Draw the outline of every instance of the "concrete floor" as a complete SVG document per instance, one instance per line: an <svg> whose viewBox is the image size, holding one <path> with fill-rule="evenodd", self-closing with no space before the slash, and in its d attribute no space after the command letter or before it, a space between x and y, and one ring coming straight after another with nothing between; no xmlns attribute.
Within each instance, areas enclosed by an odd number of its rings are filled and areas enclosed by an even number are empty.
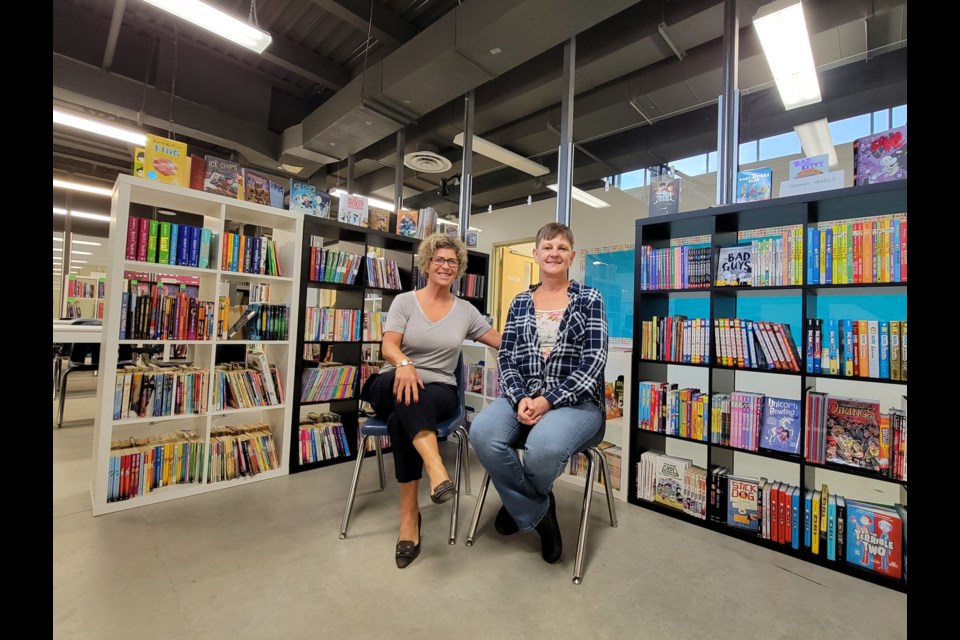
<svg viewBox="0 0 960 640"><path fill-rule="evenodd" d="M898 640L907 637L907 597L900 593L618 501L619 528L610 528L602 498L594 498L584 584L571 584L581 493L571 485L558 483L555 492L565 547L562 562L551 566L541 561L536 533L503 538L492 529L499 499L491 488L474 547L463 546L483 468L471 457L474 496L462 496L458 544L447 545L450 505L433 505L424 491L421 498L423 521L421 556L404 571L394 567L398 498L388 455L388 491L379 493L374 464L365 464L347 540L337 538L353 465L346 464L92 518L89 488L96 383L90 374L72 374L63 429L53 429L53 637L58 639L127 640L305 638L541 638L804 639L812 636L850 640ZM452 467L453 443L441 446Z"/></svg>

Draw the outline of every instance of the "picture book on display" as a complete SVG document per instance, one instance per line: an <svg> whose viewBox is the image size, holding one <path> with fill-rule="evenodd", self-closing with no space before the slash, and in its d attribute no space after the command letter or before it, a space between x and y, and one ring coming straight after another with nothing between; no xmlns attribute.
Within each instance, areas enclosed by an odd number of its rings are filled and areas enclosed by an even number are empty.
<svg viewBox="0 0 960 640"><path fill-rule="evenodd" d="M391 212L389 210L376 207L370 207L369 210L368 224L370 229L389 232Z"/></svg>
<svg viewBox="0 0 960 640"><path fill-rule="evenodd" d="M399 209L397 213L397 223L396 234L408 237L416 237L419 212L418 210L403 209Z"/></svg>
<svg viewBox="0 0 960 640"><path fill-rule="evenodd" d="M715 286L750 286L752 282L752 251L750 245L737 245L729 247L723 247L719 249L719 255Z"/></svg>
<svg viewBox="0 0 960 640"><path fill-rule="evenodd" d="M232 198L238 198L240 179L240 167L238 163L209 155L205 157L205 173L203 191L220 195Z"/></svg>
<svg viewBox="0 0 960 640"><path fill-rule="evenodd" d="M760 448L792 454L799 454L801 425L801 402L796 400L772 397L767 396L764 402Z"/></svg>
<svg viewBox="0 0 960 640"><path fill-rule="evenodd" d="M737 175L737 202L750 202L770 199L772 191L772 167L762 167L762 168L740 171Z"/></svg>
<svg viewBox="0 0 960 640"><path fill-rule="evenodd" d="M857 139L853 142L854 165L854 185L870 184L907 179L907 127L903 126Z"/></svg>
<svg viewBox="0 0 960 640"><path fill-rule="evenodd" d="M151 134L146 134L146 140L144 162L144 176L148 179L189 188L189 160L186 144Z"/></svg>
<svg viewBox="0 0 960 640"><path fill-rule="evenodd" d="M430 206L419 210L418 215L418 227L416 237L421 239L433 234L437 229L437 223L438 215L436 210Z"/></svg>
<svg viewBox="0 0 960 640"><path fill-rule="evenodd" d="M368 198L361 196L349 194L341 194L339 198L339 203L337 219L338 221L357 226L368 227L368 210L369 212Z"/></svg>
<svg viewBox="0 0 960 640"><path fill-rule="evenodd" d="M753 532L759 532L758 494L759 480L755 478L736 476L727 476L728 498L727 507L727 525Z"/></svg>
<svg viewBox="0 0 960 640"><path fill-rule="evenodd" d="M257 171L243 167L242 172L242 180L244 188L244 199L248 202L266 205L270 205L270 181L267 176Z"/></svg>
<svg viewBox="0 0 960 640"><path fill-rule="evenodd" d="M285 208L284 203L284 185L271 179L269 183L270 200L269 204L274 207L281 208Z"/></svg>
<svg viewBox="0 0 960 640"><path fill-rule="evenodd" d="M655 473L656 491L654 501L679 510L683 510L683 499L684 477L687 468L693 464L691 460L662 454L657 456L655 464Z"/></svg>
<svg viewBox="0 0 960 640"><path fill-rule="evenodd" d="M881 436L881 425L880 406L878 402L830 395L827 400L826 415L827 428L825 462L839 464L877 472L886 471L889 467L889 460L882 457L881 444L885 439Z"/></svg>
<svg viewBox="0 0 960 640"><path fill-rule="evenodd" d="M902 521L896 508L846 499L846 558L847 564L890 577L894 579L900 579L902 574L902 562L903 530Z"/></svg>
<svg viewBox="0 0 960 640"><path fill-rule="evenodd" d="M321 190L316 190L316 206L317 208L316 215L323 218L330 218L331 204L331 194Z"/></svg>
<svg viewBox="0 0 960 640"><path fill-rule="evenodd" d="M802 158L790 161L788 169L789 180L817 175L821 175L828 172L829 168L829 154L822 154L815 156Z"/></svg>
<svg viewBox="0 0 960 640"><path fill-rule="evenodd" d="M648 213L650 217L655 216L673 214L679 212L680 178L666 178L652 179L650 187L649 209Z"/></svg>
<svg viewBox="0 0 960 640"><path fill-rule="evenodd" d="M310 184L291 179L289 206L289 210L299 212L308 215L318 215L317 206L317 191L315 185Z"/></svg>

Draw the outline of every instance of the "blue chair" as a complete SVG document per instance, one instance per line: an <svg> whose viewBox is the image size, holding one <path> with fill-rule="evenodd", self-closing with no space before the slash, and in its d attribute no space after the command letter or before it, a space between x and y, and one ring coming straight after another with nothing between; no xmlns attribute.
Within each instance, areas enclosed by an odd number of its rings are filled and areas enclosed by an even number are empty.
<svg viewBox="0 0 960 640"><path fill-rule="evenodd" d="M454 476L455 493L453 498L449 538L449 545L456 544L461 476L465 476L466 494L470 494L468 443L468 436L466 427L465 380L463 357L461 353L457 366L456 379L459 397L457 415L450 419L442 422L438 426L438 438L453 436L457 439L457 449ZM370 416L360 428L361 439L358 446L356 462L352 482L340 528L339 539L346 539L347 531L366 450L367 438L374 438L375 454L378 460L380 491L386 490L386 479L383 462L383 456L380 445L380 436L389 436L387 425L383 420Z"/></svg>
<svg viewBox="0 0 960 640"><path fill-rule="evenodd" d="M587 473L585 485L572 583L580 585L583 577L584 553L588 530L593 489L594 484L597 480L597 472L604 483L605 487L611 527L618 527L609 473L605 457L599 447L605 433L605 421L596 435L579 453L587 456ZM482 481L471 523L465 543L467 547L473 546L480 516L490 482L489 474L485 472ZM520 440L513 447L522 451L525 443L526 430Z"/></svg>

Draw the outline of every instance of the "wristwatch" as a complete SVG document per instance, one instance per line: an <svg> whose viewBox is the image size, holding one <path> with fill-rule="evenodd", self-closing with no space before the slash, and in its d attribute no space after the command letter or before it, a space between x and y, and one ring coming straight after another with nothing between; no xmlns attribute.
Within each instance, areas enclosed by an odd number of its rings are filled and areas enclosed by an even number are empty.
<svg viewBox="0 0 960 640"><path fill-rule="evenodd" d="M405 359L404 359L400 361L394 366L397 368L408 365L413 365L412 361Z"/></svg>

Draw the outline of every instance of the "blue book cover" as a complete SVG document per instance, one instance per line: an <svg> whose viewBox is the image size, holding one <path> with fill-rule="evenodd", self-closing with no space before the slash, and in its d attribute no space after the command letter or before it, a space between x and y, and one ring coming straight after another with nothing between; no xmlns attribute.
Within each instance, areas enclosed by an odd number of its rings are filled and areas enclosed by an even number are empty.
<svg viewBox="0 0 960 640"><path fill-rule="evenodd" d="M828 340L829 350L828 371L831 375L835 375L839 374L838 343L838 322L834 319L828 319Z"/></svg>
<svg viewBox="0 0 960 640"><path fill-rule="evenodd" d="M813 267L814 271L813 278L810 283L815 284L826 284L823 281L823 274L820 268L820 263L821 239L823 232L814 229L814 243L813 241L814 265Z"/></svg>
<svg viewBox="0 0 960 640"><path fill-rule="evenodd" d="M284 185L273 180L269 180L269 203L271 207L284 208L283 204L284 198Z"/></svg>
<svg viewBox="0 0 960 640"><path fill-rule="evenodd" d="M885 320L879 320L879 377L885 379L890 379L890 360L889 356L890 348L890 338L889 321Z"/></svg>
<svg viewBox="0 0 960 640"><path fill-rule="evenodd" d="M793 549L799 549L799 539L800 537L799 524L800 490L798 486L793 486L791 494L791 512L792 516L791 529L791 544Z"/></svg>
<svg viewBox="0 0 960 640"><path fill-rule="evenodd" d="M822 332L822 319L816 318L814 319L814 342L813 365L813 374L819 374L822 372L822 343L823 339Z"/></svg>
<svg viewBox="0 0 960 640"><path fill-rule="evenodd" d="M853 366L853 352L858 347L854 344L853 331L853 322L850 318L843 321L844 340L843 345L844 345L843 356L844 360L842 364L843 369L842 373L846 376L851 377L854 375Z"/></svg>
<svg viewBox="0 0 960 640"><path fill-rule="evenodd" d="M796 400L772 397L767 396L764 400L763 417L762 416L760 448L791 454L799 454L801 423L800 416L801 402Z"/></svg>
<svg viewBox="0 0 960 640"><path fill-rule="evenodd" d="M727 524L733 527L751 531L755 533L759 531L758 491L759 481L755 478L736 476L728 476Z"/></svg>
<svg viewBox="0 0 960 640"><path fill-rule="evenodd" d="M252 255L252 268L249 270L253 273L260 273L259 267L262 248L262 237L253 238Z"/></svg>
<svg viewBox="0 0 960 640"><path fill-rule="evenodd" d="M189 266L190 236L189 225L180 225L179 234L179 238L177 255L178 265L185 266Z"/></svg>
<svg viewBox="0 0 960 640"><path fill-rule="evenodd" d="M317 206L317 189L314 185L291 179L290 188L289 210L298 212L309 215L318 215Z"/></svg>
<svg viewBox="0 0 960 640"><path fill-rule="evenodd" d="M817 283L816 274L817 261L815 254L816 239L818 235L815 227L808 227L807 232L807 244L806 249L807 261L806 280L805 284Z"/></svg>
<svg viewBox="0 0 960 640"><path fill-rule="evenodd" d="M830 493L828 501L827 545L827 560L836 560L836 496Z"/></svg>
<svg viewBox="0 0 960 640"><path fill-rule="evenodd" d="M240 249L240 233L233 234L233 249L231 261L229 266L229 270L235 272L239 272L240 256L239 257Z"/></svg>
<svg viewBox="0 0 960 640"><path fill-rule="evenodd" d="M825 257L825 280L824 284L834 284L833 275L833 230L829 228L825 230L825 241L824 245Z"/></svg>
<svg viewBox="0 0 960 640"><path fill-rule="evenodd" d="M812 507L813 489L807 489L804 496L804 547L808 549L811 547L811 517Z"/></svg>
<svg viewBox="0 0 960 640"><path fill-rule="evenodd" d="M763 167L754 169L741 171L737 173L737 203L750 202L770 199L772 192L772 167Z"/></svg>
<svg viewBox="0 0 960 640"><path fill-rule="evenodd" d="M210 264L210 251L211 247L212 231L205 227L201 229L198 267L203 268L209 268Z"/></svg>
<svg viewBox="0 0 960 640"><path fill-rule="evenodd" d="M179 244L179 229L181 225L171 222L168 264L173 265L179 264L178 262Z"/></svg>
<svg viewBox="0 0 960 640"><path fill-rule="evenodd" d="M189 266L193 267L197 267L199 263L200 231L200 227L191 226L190 229L189 262Z"/></svg>
<svg viewBox="0 0 960 640"><path fill-rule="evenodd" d="M814 345L816 324L814 318L807 318L805 322L807 326L806 339L806 347L805 351L806 361L806 373L814 373Z"/></svg>

